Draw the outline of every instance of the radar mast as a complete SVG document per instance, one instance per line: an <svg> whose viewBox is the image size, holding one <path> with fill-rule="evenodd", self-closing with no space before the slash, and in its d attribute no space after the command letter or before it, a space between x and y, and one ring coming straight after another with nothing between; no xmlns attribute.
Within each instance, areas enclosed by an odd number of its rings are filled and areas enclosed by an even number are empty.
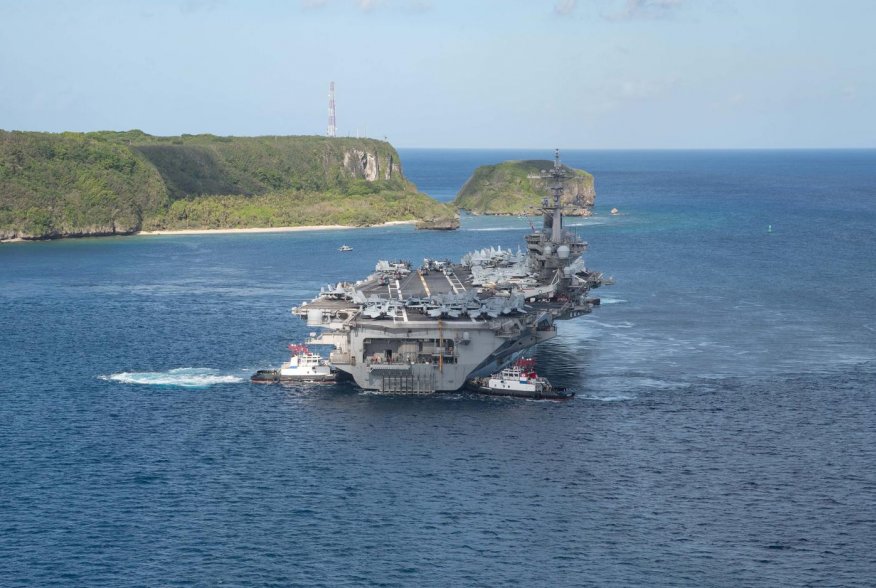
<svg viewBox="0 0 876 588"><path fill-rule="evenodd" d="M562 239L562 197L564 190L563 182L568 176L567 172L560 162L559 149L555 149L555 158L553 167L549 170L542 170L540 175L544 179L548 179L552 180L551 189L553 198L553 202L549 202L546 196L543 200L542 205L542 209L544 213L544 219L543 232L546 234L550 233L550 240L555 243L559 243Z"/></svg>

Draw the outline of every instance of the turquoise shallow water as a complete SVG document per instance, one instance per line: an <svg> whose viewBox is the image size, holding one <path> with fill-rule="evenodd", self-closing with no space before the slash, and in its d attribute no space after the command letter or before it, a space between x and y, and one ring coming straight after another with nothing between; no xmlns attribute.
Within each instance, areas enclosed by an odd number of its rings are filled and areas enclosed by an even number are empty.
<svg viewBox="0 0 876 588"><path fill-rule="evenodd" d="M536 351L541 373L577 392L575 401L559 404L455 395L421 399L378 397L344 385L321 387L254 387L246 379L256 369L281 362L287 345L308 333L288 310L327 283L365 276L378 258L456 257L476 247L519 244L529 225L517 218L466 218L458 233L426 233L403 227L305 233L111 238L0 246L0 366L0 585L402 585L869 585L876 574L876 449L876 238L876 151L794 152L565 152L564 161L593 171L598 181L596 217L570 220L592 244L587 263L617 278L594 315L561 324L560 336ZM550 152L403 150L404 170L421 188L441 199L450 199L475 166L510 158L550 157ZM353 254L336 253L341 242L354 246Z"/></svg>

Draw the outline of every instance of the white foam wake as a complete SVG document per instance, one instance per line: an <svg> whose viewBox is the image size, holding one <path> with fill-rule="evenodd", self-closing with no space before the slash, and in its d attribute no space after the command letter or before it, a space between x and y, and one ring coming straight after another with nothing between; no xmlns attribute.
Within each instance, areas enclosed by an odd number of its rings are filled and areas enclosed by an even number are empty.
<svg viewBox="0 0 876 588"><path fill-rule="evenodd" d="M245 381L241 377L221 373L217 370L209 368L177 368L162 372L124 372L112 374L108 376L101 376L101 379L130 384L152 385L159 386L171 386L191 388L202 388L217 384L232 383L239 383Z"/></svg>
<svg viewBox="0 0 876 588"><path fill-rule="evenodd" d="M601 299L600 297L601 303L602 304L617 304L629 302L627 300L623 299L606 298L602 297Z"/></svg>
<svg viewBox="0 0 876 588"><path fill-rule="evenodd" d="M525 225L519 225L521 226L503 227L490 227L470 228L462 229L462 231L481 232L511 231L529 228Z"/></svg>
<svg viewBox="0 0 876 588"><path fill-rule="evenodd" d="M635 396L623 394L607 395L585 394L579 396L581 399L605 402L619 402L637 399L637 397Z"/></svg>
<svg viewBox="0 0 876 588"><path fill-rule="evenodd" d="M606 224L609 220L605 218L588 218L588 219L575 222L564 222L562 226L570 228L579 227L589 227L589 226ZM567 215L566 220L570 219Z"/></svg>

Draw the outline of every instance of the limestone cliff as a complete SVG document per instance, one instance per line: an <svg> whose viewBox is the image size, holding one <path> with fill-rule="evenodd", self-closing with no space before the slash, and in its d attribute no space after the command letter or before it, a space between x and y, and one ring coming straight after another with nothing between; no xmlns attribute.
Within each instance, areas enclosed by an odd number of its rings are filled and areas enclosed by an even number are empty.
<svg viewBox="0 0 876 588"><path fill-rule="evenodd" d="M211 135L185 135L178 137L154 137L140 131L56 134L0 131L0 240L14 238L50 238L93 235L126 234L142 230L193 228L234 228L334 224L362 226L396 220L422 221L424 226L452 223L455 210L422 194L403 175L398 153L388 142L366 139L310 137L219 137Z"/></svg>

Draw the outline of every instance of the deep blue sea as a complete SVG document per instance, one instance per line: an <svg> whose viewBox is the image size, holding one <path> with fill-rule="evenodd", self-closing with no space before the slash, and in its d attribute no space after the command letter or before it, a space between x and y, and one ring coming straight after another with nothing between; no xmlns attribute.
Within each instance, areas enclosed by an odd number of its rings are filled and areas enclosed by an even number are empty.
<svg viewBox="0 0 876 588"><path fill-rule="evenodd" d="M304 339L309 330L288 311L325 284L366 276L379 258L453 257L489 245L516 248L529 228L525 219L465 217L458 232L417 232L410 227L270 234L102 238L0 245L0 586L873 586L876 578L876 151L565 151L564 162L594 172L598 189L595 216L569 220L590 243L588 265L615 277L617 285L597 291L604 303L590 316L561 324L559 336L536 350L540 373L578 393L573 401L560 403L455 395L408 399L362 393L351 385L260 387L247 383L251 372L286 360L286 344ZM449 201L476 166L513 158L551 158L551 151L401 150L405 173L425 192ZM354 247L352 254L335 251L343 242Z"/></svg>

